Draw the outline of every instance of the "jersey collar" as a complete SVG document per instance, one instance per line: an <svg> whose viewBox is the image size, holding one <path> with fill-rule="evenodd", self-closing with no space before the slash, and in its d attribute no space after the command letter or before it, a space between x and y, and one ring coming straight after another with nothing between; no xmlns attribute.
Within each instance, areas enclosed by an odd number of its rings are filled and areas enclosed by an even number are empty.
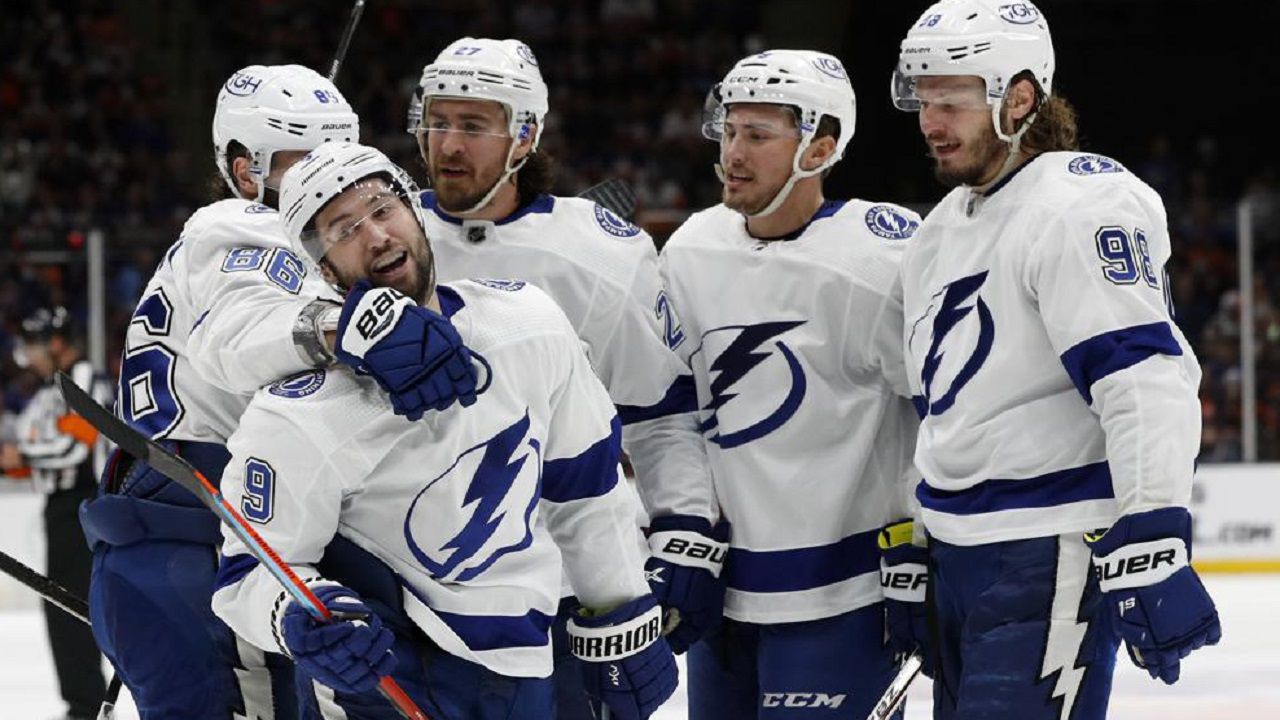
<svg viewBox="0 0 1280 720"><path fill-rule="evenodd" d="M513 222L527 215L553 212L555 197L548 194L539 194L531 201L520 206L508 216L493 223L499 226ZM463 219L448 214L439 207L433 190L422 191L420 198L422 207L435 213L441 220L456 225L463 224Z"/></svg>
<svg viewBox="0 0 1280 720"><path fill-rule="evenodd" d="M811 217L808 221L794 231L781 236L765 237L758 237L748 234L753 240L765 242L770 241L788 241L797 239L804 234L813 222L834 215L846 204L847 200L826 200ZM744 217L744 230L746 226Z"/></svg>

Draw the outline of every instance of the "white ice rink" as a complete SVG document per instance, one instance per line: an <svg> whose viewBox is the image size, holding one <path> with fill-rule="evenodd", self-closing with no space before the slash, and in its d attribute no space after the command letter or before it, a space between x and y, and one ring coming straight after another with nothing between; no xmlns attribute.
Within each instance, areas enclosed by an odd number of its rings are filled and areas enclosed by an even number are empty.
<svg viewBox="0 0 1280 720"><path fill-rule="evenodd" d="M1224 640L1217 646L1199 651L1184 662L1183 675L1177 686L1167 687L1132 667L1126 656L1120 658L1109 718L1125 720L1280 720L1280 576L1211 575L1204 578L1219 607L1224 627ZM62 710L44 634L43 620L38 610L0 611L0 720L46 720L57 717ZM930 716L927 683L923 678L913 690L907 713L908 720L921 720ZM656 716L655 720L678 720L686 717L683 686ZM121 720L137 720L137 715L125 692L116 716Z"/></svg>

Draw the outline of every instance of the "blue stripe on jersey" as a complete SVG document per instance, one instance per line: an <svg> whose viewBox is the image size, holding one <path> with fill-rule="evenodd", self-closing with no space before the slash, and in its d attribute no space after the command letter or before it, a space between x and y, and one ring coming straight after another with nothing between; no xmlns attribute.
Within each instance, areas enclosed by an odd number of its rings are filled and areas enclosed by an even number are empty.
<svg viewBox="0 0 1280 720"><path fill-rule="evenodd" d="M441 314L445 317L451 319L453 315L465 306L465 302L457 292L451 288L445 285L437 285L437 296L441 309Z"/></svg>
<svg viewBox="0 0 1280 720"><path fill-rule="evenodd" d="M548 194L539 194L530 202L521 206L510 215L494 222L495 225L504 225L515 221L529 214L549 213L553 211L556 197ZM462 219L448 214L438 206L435 191L427 190L420 193L420 203L423 208L434 212L440 219L455 225L462 225Z"/></svg>
<svg viewBox="0 0 1280 720"><path fill-rule="evenodd" d="M433 612L451 629L456 633L471 650L480 651L520 647L540 647L550 643L549 629L555 617L532 609L522 616L466 615L444 612L433 608Z"/></svg>
<svg viewBox="0 0 1280 720"><path fill-rule="evenodd" d="M692 374L678 376L661 400L650 406L616 405L616 409L622 424L627 425L663 417L698 411L698 405L695 382Z"/></svg>
<svg viewBox="0 0 1280 720"><path fill-rule="evenodd" d="M858 575L879 571L879 551L876 542L878 531L873 530L852 535L829 545L774 551L754 551L730 547L725 567L728 586L738 591L763 593L797 591L820 587L843 581Z"/></svg>
<svg viewBox="0 0 1280 720"><path fill-rule="evenodd" d="M968 489L959 491L945 491L933 488L925 482L918 484L916 494L922 506L933 511L955 515L968 515L1014 509L1054 507L1076 502L1115 498L1108 463L1103 461L1079 467L1063 470L1025 479L996 479L984 481Z"/></svg>
<svg viewBox="0 0 1280 720"><path fill-rule="evenodd" d="M1092 404L1091 388L1093 384L1111 374L1132 366L1156 354L1179 356L1184 354L1166 321L1114 330L1082 341L1062 354L1061 361L1074 384L1087 403Z"/></svg>
<svg viewBox="0 0 1280 720"><path fill-rule="evenodd" d="M228 557L222 555L215 579L214 591L237 583L259 565L259 561L253 556L248 553Z"/></svg>
<svg viewBox="0 0 1280 720"><path fill-rule="evenodd" d="M912 395L911 400L912 404L920 420L922 420L927 416L929 407L928 401L923 395Z"/></svg>
<svg viewBox="0 0 1280 720"><path fill-rule="evenodd" d="M541 498L554 502L566 502L605 495L616 485L618 473L617 469L621 454L621 423L615 415L610 424L610 434L593 445L576 457L544 461Z"/></svg>

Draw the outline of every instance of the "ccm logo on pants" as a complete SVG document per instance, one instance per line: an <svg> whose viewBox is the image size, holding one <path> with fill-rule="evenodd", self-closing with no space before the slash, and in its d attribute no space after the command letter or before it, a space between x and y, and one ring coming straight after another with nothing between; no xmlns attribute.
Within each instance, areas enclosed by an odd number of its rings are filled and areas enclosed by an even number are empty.
<svg viewBox="0 0 1280 720"><path fill-rule="evenodd" d="M763 693L762 707L818 708L838 709L847 697L844 693L832 695L821 693Z"/></svg>

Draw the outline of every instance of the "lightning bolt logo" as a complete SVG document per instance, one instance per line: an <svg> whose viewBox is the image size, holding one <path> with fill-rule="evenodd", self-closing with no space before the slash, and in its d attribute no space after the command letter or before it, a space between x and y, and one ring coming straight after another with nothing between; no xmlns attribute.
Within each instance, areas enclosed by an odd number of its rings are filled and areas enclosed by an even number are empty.
<svg viewBox="0 0 1280 720"><path fill-rule="evenodd" d="M1058 564L1055 575L1057 582L1052 602L1049 626L1040 677L1044 680L1056 675L1054 689L1050 697L1062 699L1060 720L1067 720L1070 716L1084 676L1085 668L1077 666L1077 660L1088 626L1087 621L1080 622L1080 611L1088 574L1091 568L1089 551L1083 543L1077 542L1059 542Z"/></svg>
<svg viewBox="0 0 1280 720"><path fill-rule="evenodd" d="M702 409L712 414L702 423L702 431L714 433L707 439L726 449L739 446L765 436L785 423L797 410L804 395L806 387L805 375L798 359L792 350L780 341L774 341L771 349L759 350L761 346L792 329L801 325L806 321L780 321L747 326L736 326L712 330L708 334L725 330L739 330L738 335L710 365L708 374L713 376L710 386L711 399ZM726 433L720 432L718 411L739 395L729 390L738 382L772 354L775 349L785 359L792 378L791 387L780 405L765 418L740 430Z"/></svg>
<svg viewBox="0 0 1280 720"><path fill-rule="evenodd" d="M519 452L529 447L536 458L541 449L536 439L526 437L531 426L527 410L522 418L487 441L464 452L445 473L431 482L414 499L404 525L405 538L415 557L436 577L447 577L466 561L473 558L493 537L508 514L502 506L531 454ZM475 452L483 453L462 500L462 510L470 509L470 515L461 529L433 553L425 552L411 533L411 521L419 501L436 482L451 473L462 460ZM457 574L457 581L465 581L480 574L502 555L527 546L533 537L528 522L539 493L535 491L524 512L525 528L524 538L515 544L497 550L480 563L469 567ZM426 522L441 523L448 513L439 512L439 516Z"/></svg>
<svg viewBox="0 0 1280 720"><path fill-rule="evenodd" d="M922 375L924 395L929 404L929 414L940 415L953 405L960 390L971 380L990 354L994 339L994 322L989 308L980 296L972 305L962 305L977 293L984 283L989 272L983 272L951 282L944 292L942 303L933 322L932 340L922 368ZM933 386L936 375L946 354L941 349L943 341L950 332L976 308L979 325L979 337L972 355L967 359L946 391L939 394Z"/></svg>

